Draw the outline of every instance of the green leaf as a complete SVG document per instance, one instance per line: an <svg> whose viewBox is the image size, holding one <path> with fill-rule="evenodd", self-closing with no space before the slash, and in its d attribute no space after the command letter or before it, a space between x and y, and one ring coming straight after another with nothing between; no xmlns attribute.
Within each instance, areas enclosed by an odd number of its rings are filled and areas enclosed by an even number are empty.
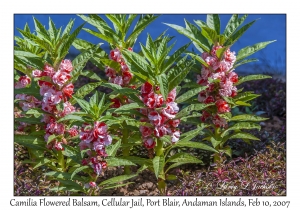
<svg viewBox="0 0 300 210"><path fill-rule="evenodd" d="M215 138L211 136L211 137L208 138L208 139L212 144L215 149L221 142L220 140L216 140Z"/></svg>
<svg viewBox="0 0 300 210"><path fill-rule="evenodd" d="M234 101L246 102L254 99L260 96L259 94L254 94L251 92L242 92L244 93L239 93L235 98L234 96Z"/></svg>
<svg viewBox="0 0 300 210"><path fill-rule="evenodd" d="M121 23L120 22L116 17L115 15L109 14L104 15L114 24L116 31L118 30L122 32L123 35L125 33L124 28L123 28Z"/></svg>
<svg viewBox="0 0 300 210"><path fill-rule="evenodd" d="M198 45L205 51L208 52L210 51L210 47L204 42L198 40L199 37L195 36L194 33L189 30L186 29L180 26L172 24L168 24L164 23L165 24L172 28L173 28L179 32L179 33L184 35L186 36L193 41Z"/></svg>
<svg viewBox="0 0 300 210"><path fill-rule="evenodd" d="M181 64L180 64L170 70L167 76L168 77L169 87L169 92L173 90L175 87L179 85L189 72L194 64L194 60L188 62Z"/></svg>
<svg viewBox="0 0 300 210"><path fill-rule="evenodd" d="M199 127L195 129L182 134L180 139L179 142L185 142L189 141L198 135L199 135L202 130L206 127L208 126L201 126L203 127Z"/></svg>
<svg viewBox="0 0 300 210"><path fill-rule="evenodd" d="M226 26L223 34L227 37L230 37L235 31L244 21L247 17L249 15L245 15L240 18L239 19L237 14L233 14L231 18Z"/></svg>
<svg viewBox="0 0 300 210"><path fill-rule="evenodd" d="M166 75L164 74L162 74L157 77L158 79L158 81L160 85L160 91L164 99L165 100L166 100L169 92L168 84L168 80Z"/></svg>
<svg viewBox="0 0 300 210"><path fill-rule="evenodd" d="M77 98L73 96L73 97L82 109L83 109L88 113L90 113L91 108L88 102L84 100Z"/></svg>
<svg viewBox="0 0 300 210"><path fill-rule="evenodd" d="M202 30L202 32L201 32L204 37L205 37L214 44L215 43L218 41L218 35L216 31L208 27L203 27Z"/></svg>
<svg viewBox="0 0 300 210"><path fill-rule="evenodd" d="M53 141L56 140L57 136L53 134L48 137L47 145Z"/></svg>
<svg viewBox="0 0 300 210"><path fill-rule="evenodd" d="M200 86L202 87L198 87L190 90L186 92L180 96L176 99L176 103L181 103L196 95L203 90L204 90L208 87L204 86Z"/></svg>
<svg viewBox="0 0 300 210"><path fill-rule="evenodd" d="M129 103L131 104L126 104L116 109L115 112L120 112L121 111L134 109L141 108L141 106L139 104L135 103Z"/></svg>
<svg viewBox="0 0 300 210"><path fill-rule="evenodd" d="M51 44L50 37L47 30L45 28L37 19L33 17L35 28L35 30L38 36L39 37L46 41L50 44Z"/></svg>
<svg viewBox="0 0 300 210"><path fill-rule="evenodd" d="M69 114L70 115L66 115L65 117L59 119L57 122L68 121L69 120L73 120L83 122L85 121L81 116Z"/></svg>
<svg viewBox="0 0 300 210"><path fill-rule="evenodd" d="M252 46L248 46L244 48L239 51L236 57L236 62L247 57L264 48L269 44L274 42L277 40L272 40L274 41L261 42L256 44Z"/></svg>
<svg viewBox="0 0 300 210"><path fill-rule="evenodd" d="M217 57L221 60L224 54L228 48L229 47L223 47L219 49L216 51L216 53Z"/></svg>
<svg viewBox="0 0 300 210"><path fill-rule="evenodd" d="M140 44L143 54L148 60L151 64L153 67L157 61L156 58L157 57L154 57L152 53L150 53L152 52L148 50L145 46L140 43ZM151 50L153 50L152 48Z"/></svg>
<svg viewBox="0 0 300 210"><path fill-rule="evenodd" d="M133 174L129 175L122 175L108 179L102 182L97 186L100 186L109 185L121 182L132 178L138 175L136 174Z"/></svg>
<svg viewBox="0 0 300 210"><path fill-rule="evenodd" d="M100 46L96 45L91 48L84 51L75 58L72 62L73 67L73 71L71 72L72 80L72 81L76 81L79 76L81 73L87 62L93 55L99 47Z"/></svg>
<svg viewBox="0 0 300 210"><path fill-rule="evenodd" d="M14 135L14 142L24 146L29 147L35 149L46 150L46 142L45 142L43 137L34 136L24 135Z"/></svg>
<svg viewBox="0 0 300 210"><path fill-rule="evenodd" d="M263 121L268 119L270 118L265 118L258 116L248 114L244 114L242 115L238 115L231 118L230 121L258 121L256 122Z"/></svg>
<svg viewBox="0 0 300 210"><path fill-rule="evenodd" d="M85 96L91 92L96 88L102 84L102 82L98 82L94 83L89 83L83 86L77 90L75 94L74 94L72 99L70 101L73 105L75 102L75 98L81 99L85 97Z"/></svg>
<svg viewBox="0 0 300 210"><path fill-rule="evenodd" d="M106 152L108 156L114 156L112 157L116 156L116 154L119 148L120 148L121 142L122 141L118 141L114 144L112 144L106 147Z"/></svg>
<svg viewBox="0 0 300 210"><path fill-rule="evenodd" d="M216 31L217 34L220 34L220 19L218 14L208 14L207 17L206 22L209 27L215 31Z"/></svg>
<svg viewBox="0 0 300 210"><path fill-rule="evenodd" d="M113 184L103 188L103 190L112 189L112 188L117 189L119 187L121 187L126 186L130 184L131 184L136 182L126 182L128 183L120 184Z"/></svg>
<svg viewBox="0 0 300 210"><path fill-rule="evenodd" d="M178 141L177 143L172 146L175 147L187 147L199 149L215 152L216 152L218 151L213 148L203 143L196 142L184 141Z"/></svg>
<svg viewBox="0 0 300 210"><path fill-rule="evenodd" d="M71 180L71 178L72 174L64 172L51 171L44 174L47 176L51 176L59 179L70 180ZM72 177L75 179L73 180L83 181L85 180L81 177L77 175L76 175Z"/></svg>
<svg viewBox="0 0 300 210"><path fill-rule="evenodd" d="M194 156L187 153L181 152L179 153L178 153L170 157L166 162L166 163L171 162L184 162L189 163L187 162L194 163L201 163L203 162Z"/></svg>
<svg viewBox="0 0 300 210"><path fill-rule="evenodd" d="M136 25L133 30L133 31L127 39L126 42L127 44L128 42L129 46L133 46L139 34L152 22L157 18L160 16L148 15L140 15L140 17Z"/></svg>
<svg viewBox="0 0 300 210"><path fill-rule="evenodd" d="M41 158L43 159L39 159L39 162L32 168L35 169L50 162L52 161L47 158Z"/></svg>
<svg viewBox="0 0 300 210"><path fill-rule="evenodd" d="M247 59L243 60L238 63L235 63L233 67L233 69L238 67L239 66L247 63L254 62L258 61L258 59L253 59L255 58L251 59Z"/></svg>
<svg viewBox="0 0 300 210"><path fill-rule="evenodd" d="M221 136L222 138L226 136L229 131L233 130L248 129L256 129L260 130L261 128L261 126L255 123L247 122L239 122L225 130L225 131L222 132Z"/></svg>
<svg viewBox="0 0 300 210"><path fill-rule="evenodd" d="M272 78L271 76L265 75L250 75L246 76L238 79L240 80L236 83L235 84L235 85L239 85L245 82L253 80L259 80L263 79Z"/></svg>
<svg viewBox="0 0 300 210"><path fill-rule="evenodd" d="M195 59L201 63L203 65L207 67L208 67L208 64L204 61L202 57L198 55L191 52L187 52L189 53L185 53L189 55L194 59Z"/></svg>
<svg viewBox="0 0 300 210"><path fill-rule="evenodd" d="M154 172L157 179L159 175L163 173L164 166L165 164L165 160L164 156L155 156L153 159L153 164Z"/></svg>
<svg viewBox="0 0 300 210"><path fill-rule="evenodd" d="M84 70L86 71L82 71L81 74L83 76L85 76L91 79L99 81L103 81L102 80L97 74L90 70Z"/></svg>
<svg viewBox="0 0 300 210"><path fill-rule="evenodd" d="M135 163L129 160L122 158L110 157L106 159L107 163L109 167L120 166L124 166L128 165L126 166L136 165Z"/></svg>
<svg viewBox="0 0 300 210"><path fill-rule="evenodd" d="M230 146L227 146L223 148L218 151L223 152L229 156L232 157L232 150Z"/></svg>
<svg viewBox="0 0 300 210"><path fill-rule="evenodd" d="M85 169L91 168L88 166L82 166L78 168L72 173L71 178L72 181L74 177L74 176L81 171L83 171Z"/></svg>
<svg viewBox="0 0 300 210"><path fill-rule="evenodd" d="M237 101L236 100L235 105L244 106L250 106L252 105L243 101Z"/></svg>
<svg viewBox="0 0 300 210"><path fill-rule="evenodd" d="M143 165L149 166L151 165L152 167L152 161L148 159L135 156L129 156L127 157L122 157L122 158L130 161L134 163L142 166Z"/></svg>
<svg viewBox="0 0 300 210"><path fill-rule="evenodd" d="M183 109L176 115L176 119L180 119L180 118L189 114L191 110L192 111L200 111L210 106L214 105L214 103L208 104L201 104L197 103L199 104L192 104L188 106Z"/></svg>
<svg viewBox="0 0 300 210"><path fill-rule="evenodd" d="M246 31L247 30L253 25L251 24L255 24L253 23L257 21L255 20L247 24L242 27L236 32L228 38L228 39L224 44L225 46L229 45L233 45Z"/></svg>
<svg viewBox="0 0 300 210"><path fill-rule="evenodd" d="M251 134L242 132L240 132L238 133L233 134L227 139L244 139L257 140L261 140Z"/></svg>
<svg viewBox="0 0 300 210"><path fill-rule="evenodd" d="M171 68L174 63L178 62L178 60L180 60L182 56L181 56L183 52L187 51L186 50L190 45L190 43L189 43L185 45L180 48L173 53L175 54L172 54L163 66L163 70L160 72L162 73L166 71L170 68Z"/></svg>
<svg viewBox="0 0 300 210"><path fill-rule="evenodd" d="M20 122L24 122L30 124L43 124L43 122L41 122L42 118L43 117L36 118L30 117L26 118L28 117L21 117L19 118L14 118L15 121Z"/></svg>
<svg viewBox="0 0 300 210"><path fill-rule="evenodd" d="M75 192L80 191L84 192L84 188L80 185L74 181L68 180L66 180L58 179L59 182L65 186L63 186L59 187L59 190L64 191L70 191Z"/></svg>

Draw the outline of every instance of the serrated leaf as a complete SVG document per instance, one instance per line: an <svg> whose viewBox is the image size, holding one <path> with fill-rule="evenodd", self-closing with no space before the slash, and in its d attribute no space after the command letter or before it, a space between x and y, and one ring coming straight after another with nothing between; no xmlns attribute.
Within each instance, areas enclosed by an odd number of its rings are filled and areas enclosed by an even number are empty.
<svg viewBox="0 0 300 210"><path fill-rule="evenodd" d="M272 78L271 76L265 75L250 75L243 77L239 78L239 80L236 84L235 82L235 85L239 85L245 82L253 80L259 80L263 79Z"/></svg>
<svg viewBox="0 0 300 210"><path fill-rule="evenodd" d="M232 45L249 29L247 28L250 28L255 21L256 23L256 20L253 21L247 24L242 27L236 32L228 38L226 42L224 44L225 46Z"/></svg>
<svg viewBox="0 0 300 210"><path fill-rule="evenodd" d="M73 104L75 103L75 99L73 99L74 97L80 99L84 98L85 96L91 92L96 88L102 84L102 82L97 82L95 83L89 83L81 87L77 90L73 96L73 98L69 101Z"/></svg>
<svg viewBox="0 0 300 210"><path fill-rule="evenodd" d="M229 156L232 157L232 150L230 146L227 146L223 148L218 151L223 152Z"/></svg>
<svg viewBox="0 0 300 210"><path fill-rule="evenodd" d="M259 116L247 114L242 114L244 115L238 115L231 118L230 121L256 121L258 122L263 121L268 119L270 118L264 118Z"/></svg>
<svg viewBox="0 0 300 210"><path fill-rule="evenodd" d="M47 158L43 158L41 159L37 162L37 164L32 168L35 169L50 162L52 161Z"/></svg>
<svg viewBox="0 0 300 210"><path fill-rule="evenodd" d="M224 131L222 132L221 136L222 138L226 136L229 131L233 130L248 129L256 129L260 130L261 128L261 126L255 123L247 122L240 122L238 123L237 123L230 127Z"/></svg>
<svg viewBox="0 0 300 210"><path fill-rule="evenodd" d="M226 26L223 34L227 37L230 37L235 31L244 21L247 17L249 15L245 15L240 18L239 19L237 14L233 14Z"/></svg>
<svg viewBox="0 0 300 210"><path fill-rule="evenodd" d="M131 104L126 104L116 109L115 112L120 112L121 111L134 109L141 108L141 106L139 104L135 103L129 103Z"/></svg>
<svg viewBox="0 0 300 210"><path fill-rule="evenodd" d="M163 173L163 169L165 164L165 160L164 156L155 156L153 159L153 167L156 178L158 178L159 175Z"/></svg>
<svg viewBox="0 0 300 210"><path fill-rule="evenodd" d="M238 67L239 66L247 63L259 61L260 60L254 58L252 59L247 59L243 60L238 63L235 63L233 67L233 69Z"/></svg>
<svg viewBox="0 0 300 210"><path fill-rule="evenodd" d="M175 100L177 104L178 103L181 103L196 95L203 90L204 90L208 87L204 86L200 86L202 87L198 87L190 90L186 92L180 96Z"/></svg>
<svg viewBox="0 0 300 210"><path fill-rule="evenodd" d="M116 156L116 154L119 148L120 148L121 142L122 141L118 141L114 144L112 144L106 147L106 152L108 156L112 156L112 157Z"/></svg>
<svg viewBox="0 0 300 210"><path fill-rule="evenodd" d="M216 152L218 151L213 148L203 143L196 142L184 141L178 141L177 143L172 146L175 147L187 147L199 149L215 152Z"/></svg>
<svg viewBox="0 0 300 210"><path fill-rule="evenodd" d="M135 163L129 160L122 158L112 157L110 157L106 159L107 163L109 167L118 166L127 166L136 165Z"/></svg>
<svg viewBox="0 0 300 210"><path fill-rule="evenodd" d="M47 176L51 176L59 179L70 180L71 180L71 176L72 174L64 172L51 171L44 174ZM81 177L77 175L76 175L72 177L75 179L73 180L83 181L85 180Z"/></svg>
<svg viewBox="0 0 300 210"><path fill-rule="evenodd" d="M230 46L226 47L223 47L217 50L216 53L217 57L221 60L223 56L223 55L229 47Z"/></svg>
<svg viewBox="0 0 300 210"><path fill-rule="evenodd" d="M206 20L207 26L208 26L215 31L216 31L217 34L220 34L220 19L218 14L208 14Z"/></svg>
<svg viewBox="0 0 300 210"><path fill-rule="evenodd" d="M119 187L121 187L126 186L130 184L134 183L136 182L126 182L128 183L120 184L116 184L110 185L106 187L103 188L103 190L112 189L112 188L117 189Z"/></svg>
<svg viewBox="0 0 300 210"><path fill-rule="evenodd" d="M79 172L84 170L90 167L88 166L82 166L78 168L72 173L72 174L70 178L71 178L72 181L73 179L78 172L79 174Z"/></svg>
<svg viewBox="0 0 300 210"><path fill-rule="evenodd" d="M77 98L73 96L73 97L82 109L84 109L88 114L90 112L91 108L88 102L84 100Z"/></svg>
<svg viewBox="0 0 300 210"><path fill-rule="evenodd" d="M84 70L86 71L82 71L81 74L82 75L94 80L101 81L103 80L95 73L89 70Z"/></svg>
<svg viewBox="0 0 300 210"><path fill-rule="evenodd" d="M24 122L30 124L43 124L43 122L41 122L42 118L42 117L37 118L27 117L29 118L25 117L21 117L19 118L14 118L15 121L20 122Z"/></svg>
<svg viewBox="0 0 300 210"><path fill-rule="evenodd" d="M218 35L216 31L208 27L203 27L201 32L203 36L207 38L210 42L214 44L214 43L218 41Z"/></svg>
<svg viewBox="0 0 300 210"><path fill-rule="evenodd" d="M164 99L165 100L166 100L169 92L168 84L168 80L166 75L164 74L162 74L157 77L158 79L158 81L160 85L160 91Z"/></svg>
<svg viewBox="0 0 300 210"><path fill-rule="evenodd" d="M166 162L166 163L171 162L184 162L188 163L186 162L195 163L201 163L203 162L194 156L190 154L182 152L181 152L179 153L178 153L170 157Z"/></svg>
<svg viewBox="0 0 300 210"><path fill-rule="evenodd" d="M214 103L210 103L212 104L192 104L188 106L183 109L177 114L176 115L176 119L179 119L184 116L188 115L190 111L200 111L210 106L214 105Z"/></svg>
<svg viewBox="0 0 300 210"><path fill-rule="evenodd" d="M136 174L133 174L129 175L122 175L108 179L102 182L97 186L100 186L109 185L121 182L132 178L138 175Z"/></svg>
<svg viewBox="0 0 300 210"><path fill-rule="evenodd" d="M195 129L182 134L180 139L179 142L184 142L189 141L198 135L199 135L199 133L207 126L202 126L204 127L199 127Z"/></svg>
<svg viewBox="0 0 300 210"><path fill-rule="evenodd" d="M66 115L65 117L59 119L57 122L68 121L69 120L73 120L83 122L85 121L81 116L69 114L70 115Z"/></svg>
<svg viewBox="0 0 300 210"><path fill-rule="evenodd" d="M248 46L244 48L239 51L236 57L236 62L245 58L266 47L267 45L276 41L277 40L272 40L274 41L261 42L256 44L252 46Z"/></svg>
<svg viewBox="0 0 300 210"><path fill-rule="evenodd" d="M236 100L235 105L244 106L250 106L252 105L243 101L237 101Z"/></svg>
<svg viewBox="0 0 300 210"><path fill-rule="evenodd" d="M53 141L56 140L57 136L53 134L49 136L47 141L47 145Z"/></svg>
<svg viewBox="0 0 300 210"><path fill-rule="evenodd" d="M195 37L194 33L193 33L190 31L180 26L172 24L169 24L163 23L178 31L179 33L184 35L191 39L191 40L201 47L205 52L209 52L210 51L210 47L206 44L203 44L206 42L200 42L198 39L198 37Z"/></svg>
<svg viewBox="0 0 300 210"><path fill-rule="evenodd" d="M240 132L238 133L233 134L227 139L242 139L257 140L261 140L259 139L253 135L248 133Z"/></svg>

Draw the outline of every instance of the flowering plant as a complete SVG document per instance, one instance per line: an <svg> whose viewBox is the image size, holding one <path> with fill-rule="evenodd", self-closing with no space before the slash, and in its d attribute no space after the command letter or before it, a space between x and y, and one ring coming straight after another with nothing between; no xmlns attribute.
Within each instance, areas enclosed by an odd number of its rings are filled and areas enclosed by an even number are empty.
<svg viewBox="0 0 300 210"><path fill-rule="evenodd" d="M15 142L28 148L30 159L24 162L32 164L33 168L46 167L52 170L45 172L48 177L60 182L59 186L52 189L58 191L65 190L93 195L102 190L125 185L130 183L120 183L136 176L146 168L156 175L159 191L164 195L166 188L166 180L177 179L171 170L183 164L201 164L202 160L179 149L185 147L209 151L214 153L214 161L217 162L219 154L225 153L231 156L231 148L227 145L228 139L259 140L254 136L245 132L246 129L260 129L258 122L267 118L246 114L232 115L231 109L238 106L250 106L249 101L259 96L250 91L245 92L237 88L239 84L251 80L269 78L263 75L254 75L240 77L233 71L236 67L255 60L246 58L272 42L264 42L241 49L236 55L229 49L255 21L247 24L238 29L247 16L233 15L222 34L220 34L220 21L218 15L207 15L207 21L194 21L201 29L186 21L186 28L171 24L166 24L189 38L202 55L187 51L189 43L170 54L175 43L170 44L172 38L163 33L154 40L148 33L145 45L140 43L140 52L135 50L134 45L141 32L158 17L154 15L141 15L134 26L137 15L105 15L113 24L113 29L99 15L78 15L84 20L95 27L97 31L85 28L81 25L71 33L74 21L70 21L63 32L55 26L50 18L48 30L34 17L36 33L31 33L28 26L19 31L23 38L15 36L16 44L14 57L15 79ZM87 41L76 38L82 29L108 43L111 51L107 53L98 46ZM99 182L98 178L103 176L108 167L124 167L124 174ZM195 61L200 62L201 66L197 81L181 86L192 68L197 67ZM96 72L83 69L89 60L106 74L102 79ZM74 84L81 75L97 81L85 84L76 90ZM71 45L82 52L71 61L65 58ZM196 129L183 133L180 128L180 123L193 123L197 125ZM148 158L133 155L132 148L137 148L141 151L147 150ZM100 86L112 90L106 94L94 89ZM190 141L199 134L204 135L202 142ZM131 172L131 166L140 166L136 173Z"/></svg>

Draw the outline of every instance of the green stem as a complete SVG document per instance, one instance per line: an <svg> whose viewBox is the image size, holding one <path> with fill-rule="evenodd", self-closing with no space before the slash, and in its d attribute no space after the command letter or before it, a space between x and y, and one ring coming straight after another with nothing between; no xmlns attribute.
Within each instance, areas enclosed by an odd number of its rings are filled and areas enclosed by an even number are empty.
<svg viewBox="0 0 300 210"><path fill-rule="evenodd" d="M163 153L164 152L163 143L160 139L157 139L157 145L155 149L156 155L157 156L161 156Z"/></svg>
<svg viewBox="0 0 300 210"><path fill-rule="evenodd" d="M215 128L215 138L217 141L221 140L220 137L221 139L220 135L222 133L220 132L220 128ZM220 158L219 153L215 153L214 158L214 163L216 163L220 161ZM220 145L219 145L214 148L218 151L221 149Z"/></svg>
<svg viewBox="0 0 300 210"><path fill-rule="evenodd" d="M158 188L160 192L161 195L166 195L166 185L165 180L161 179L158 181Z"/></svg>
<svg viewBox="0 0 300 210"><path fill-rule="evenodd" d="M123 125L124 125L123 133L122 144L127 144L128 142L128 131L125 127L126 125L125 121ZM130 154L130 147L125 147L123 150L123 155L124 157L128 157ZM128 175L132 173L131 172L130 166L124 166L124 174Z"/></svg>
<svg viewBox="0 0 300 210"><path fill-rule="evenodd" d="M65 171L65 162L64 157L62 153L62 151L58 151L58 162L62 169L62 171Z"/></svg>

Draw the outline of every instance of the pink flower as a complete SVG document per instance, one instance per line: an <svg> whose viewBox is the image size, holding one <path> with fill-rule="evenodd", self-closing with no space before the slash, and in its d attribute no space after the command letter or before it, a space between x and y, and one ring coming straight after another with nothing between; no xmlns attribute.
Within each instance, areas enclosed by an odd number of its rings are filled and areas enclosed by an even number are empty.
<svg viewBox="0 0 300 210"><path fill-rule="evenodd" d="M234 72L230 72L228 75L229 80L233 83L237 83L238 81L238 75Z"/></svg>
<svg viewBox="0 0 300 210"><path fill-rule="evenodd" d="M55 149L59 151L64 150L64 148L62 146L62 142L56 142L53 147Z"/></svg>
<svg viewBox="0 0 300 210"><path fill-rule="evenodd" d="M64 72L69 73L73 70L72 62L70 60L66 59L64 60L62 60L61 64L60 62L59 70Z"/></svg>
<svg viewBox="0 0 300 210"><path fill-rule="evenodd" d="M218 58L210 56L208 56L205 60L208 65L211 66L213 70L215 70L219 68L219 64L220 64L218 60Z"/></svg>
<svg viewBox="0 0 300 210"><path fill-rule="evenodd" d="M106 65L105 72L106 76L108 77L112 77L112 78L116 77L116 71L114 69L107 66Z"/></svg>
<svg viewBox="0 0 300 210"><path fill-rule="evenodd" d="M98 122L98 121L94 123L94 129L93 134L95 138L104 138L107 134L107 129L108 129L106 124L102 122Z"/></svg>
<svg viewBox="0 0 300 210"><path fill-rule="evenodd" d="M151 135L153 131L150 127L144 126L140 126L140 132L141 132L143 137L147 137Z"/></svg>
<svg viewBox="0 0 300 210"><path fill-rule="evenodd" d="M125 62L121 62L120 65L121 63L121 71L124 72L129 71L129 69Z"/></svg>
<svg viewBox="0 0 300 210"><path fill-rule="evenodd" d="M179 123L180 123L180 119L176 119L172 120L169 120L169 124L174 127L178 127Z"/></svg>
<svg viewBox="0 0 300 210"><path fill-rule="evenodd" d="M67 85L62 89L62 91L64 94L66 96L70 98L71 98L73 93L74 87L75 86L71 83Z"/></svg>
<svg viewBox="0 0 300 210"><path fill-rule="evenodd" d="M218 112L221 113L225 113L230 111L230 107L227 103L227 102L221 99L217 100L215 104L216 104Z"/></svg>
<svg viewBox="0 0 300 210"><path fill-rule="evenodd" d="M216 127L221 127L226 128L227 127L227 123L225 119L220 117L221 116L215 115L213 119L213 122Z"/></svg>
<svg viewBox="0 0 300 210"><path fill-rule="evenodd" d="M153 138L149 137L143 139L144 143L144 145L147 149L151 149L155 147L156 143Z"/></svg>
<svg viewBox="0 0 300 210"><path fill-rule="evenodd" d="M116 99L111 99L111 103L112 102L114 103L110 106L113 108L119 108L121 105L121 103L119 99L115 98Z"/></svg>
<svg viewBox="0 0 300 210"><path fill-rule="evenodd" d="M225 53L224 54L224 59L229 62L233 64L236 60L235 52L231 52L230 49L227 49Z"/></svg>
<svg viewBox="0 0 300 210"><path fill-rule="evenodd" d="M78 133L78 126L75 125L71 127L67 132L69 133L70 137L74 137L74 136L78 135L79 131Z"/></svg>
<svg viewBox="0 0 300 210"><path fill-rule="evenodd" d="M34 70L32 73L32 76L35 77L42 77L43 75L42 71L38 70Z"/></svg>
<svg viewBox="0 0 300 210"><path fill-rule="evenodd" d="M206 91L201 91L198 95L198 100L199 102L203 102L204 100L205 98L206 100L207 94L206 96Z"/></svg>
<svg viewBox="0 0 300 210"><path fill-rule="evenodd" d="M124 71L122 77L124 84L129 84L130 80L131 80L133 75L131 75L133 74L128 71Z"/></svg>
<svg viewBox="0 0 300 210"><path fill-rule="evenodd" d="M15 85L16 90L17 89L24 88L28 85L30 84L31 80L26 74L25 76L21 76L18 81Z"/></svg>
<svg viewBox="0 0 300 210"><path fill-rule="evenodd" d="M162 118L159 114L159 113L155 111L151 111L150 113L149 111L148 117L151 122L154 126L160 126L161 124Z"/></svg>
<svg viewBox="0 0 300 210"><path fill-rule="evenodd" d="M40 80L39 79L38 84L40 87L40 95L42 95L42 96L51 89L54 90L54 85L52 83Z"/></svg>
<svg viewBox="0 0 300 210"><path fill-rule="evenodd" d="M222 46L218 45L214 45L211 51L211 55L216 56L217 56L216 53L217 50L222 48Z"/></svg>
<svg viewBox="0 0 300 210"><path fill-rule="evenodd" d="M89 182L89 186L92 188L96 188L97 186L95 182Z"/></svg>
<svg viewBox="0 0 300 210"><path fill-rule="evenodd" d="M61 117L63 117L74 112L75 112L75 108L76 107L72 106L72 104L68 101L64 103L63 104L64 109L63 110L60 114Z"/></svg>
<svg viewBox="0 0 300 210"><path fill-rule="evenodd" d="M164 126L158 126L156 127L155 127L154 131L154 135L157 137L161 137L167 134L167 128Z"/></svg>
<svg viewBox="0 0 300 210"><path fill-rule="evenodd" d="M178 113L179 109L177 105L178 104L174 102L171 102L166 104L168 106L162 110L162 114L165 116L169 119L171 119L175 118L176 113Z"/></svg>
<svg viewBox="0 0 300 210"><path fill-rule="evenodd" d="M65 71L60 71L60 70L58 71L54 74L52 78L53 82L61 87L65 84L64 83L68 81L71 77L69 73Z"/></svg>
<svg viewBox="0 0 300 210"><path fill-rule="evenodd" d="M44 70L42 74L42 76L47 76L52 77L55 73L55 71L53 67L48 64L45 64L44 66Z"/></svg>
<svg viewBox="0 0 300 210"><path fill-rule="evenodd" d="M121 62L121 51L120 53L119 49L116 48L116 49L110 51L110 55L109 53L110 59L111 59L117 62Z"/></svg>
<svg viewBox="0 0 300 210"><path fill-rule="evenodd" d="M59 103L60 103L60 102L62 98L62 92L60 91L56 91L52 89L49 89L45 94L44 92L44 96L42 101L44 104L55 105Z"/></svg>
<svg viewBox="0 0 300 210"><path fill-rule="evenodd" d="M179 140L180 136L180 132L178 131L176 131L172 133L172 137L171 138L172 143L175 143Z"/></svg>
<svg viewBox="0 0 300 210"><path fill-rule="evenodd" d="M105 135L107 136L103 136L105 137L101 140L105 146L107 146L111 144L112 142L112 137L109 135Z"/></svg>
<svg viewBox="0 0 300 210"><path fill-rule="evenodd" d="M207 98L203 100L203 103L207 104L212 103L215 101L213 97L214 96L208 96Z"/></svg>
<svg viewBox="0 0 300 210"><path fill-rule="evenodd" d="M176 97L176 88L174 88L168 95L167 99L167 103L174 102Z"/></svg>
<svg viewBox="0 0 300 210"><path fill-rule="evenodd" d="M202 115L200 118L202 122L204 122L211 116L210 113L206 112L208 111L204 111L203 110Z"/></svg>
<svg viewBox="0 0 300 210"><path fill-rule="evenodd" d="M152 86L150 83L147 82L145 83L141 86L141 90L142 96L146 96L147 95L153 91Z"/></svg>
<svg viewBox="0 0 300 210"><path fill-rule="evenodd" d="M102 167L101 163L96 163L92 165L93 168L95 173L98 175L100 175L102 171Z"/></svg>
<svg viewBox="0 0 300 210"><path fill-rule="evenodd" d="M115 78L111 78L109 81L115 84L122 86L123 85L123 81L122 76L116 76Z"/></svg>

